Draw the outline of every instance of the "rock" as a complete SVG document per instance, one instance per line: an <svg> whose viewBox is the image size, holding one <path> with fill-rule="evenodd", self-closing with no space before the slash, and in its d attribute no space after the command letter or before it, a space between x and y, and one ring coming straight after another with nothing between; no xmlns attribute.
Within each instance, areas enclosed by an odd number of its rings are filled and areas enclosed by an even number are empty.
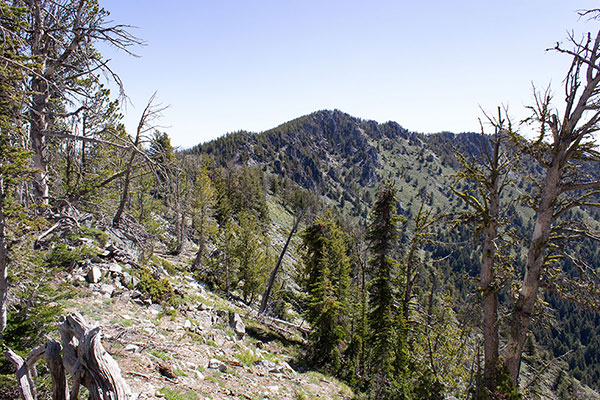
<svg viewBox="0 0 600 400"><path fill-rule="evenodd" d="M213 319L213 323L228 323L228 311L220 309L214 311L215 315Z"/></svg>
<svg viewBox="0 0 600 400"><path fill-rule="evenodd" d="M226 341L224 337L220 335L216 336L215 336L213 340L218 347L223 347Z"/></svg>
<svg viewBox="0 0 600 400"><path fill-rule="evenodd" d="M271 373L281 373L279 374L288 373L293 373L295 372L292 368L286 361L280 363L273 368L268 370Z"/></svg>
<svg viewBox="0 0 600 400"><path fill-rule="evenodd" d="M106 284L102 284L100 287L100 292L108 297L112 297L113 294L115 290L115 287L112 285Z"/></svg>
<svg viewBox="0 0 600 400"><path fill-rule="evenodd" d="M207 311L203 311L203 312L198 313L195 315L195 319L200 329L209 329L212 325L212 317L211 313Z"/></svg>
<svg viewBox="0 0 600 400"><path fill-rule="evenodd" d="M233 329L235 333L240 339L244 337L245 333L245 326L239 314L234 312L230 312L229 315L229 326Z"/></svg>
<svg viewBox="0 0 600 400"><path fill-rule="evenodd" d="M264 343L263 342L259 340L259 341L256 342L256 347L259 349L263 349L264 345Z"/></svg>
<svg viewBox="0 0 600 400"><path fill-rule="evenodd" d="M158 304L152 304L148 307L148 311L153 314L156 315L163 311L163 307Z"/></svg>
<svg viewBox="0 0 600 400"><path fill-rule="evenodd" d="M117 275L122 274L123 270L122 266L116 263L112 263L108 265L108 269L111 273L112 274Z"/></svg>
<svg viewBox="0 0 600 400"><path fill-rule="evenodd" d="M254 364L260 367L270 371L276 368L277 366L278 365L274 362L269 360L259 360L254 362Z"/></svg>
<svg viewBox="0 0 600 400"><path fill-rule="evenodd" d="M157 331L154 327L147 326L143 328L143 330L144 332L150 335L154 335L158 332Z"/></svg>
<svg viewBox="0 0 600 400"><path fill-rule="evenodd" d="M184 322L184 328L187 329L191 329L193 325L192 326L192 322L188 319L187 318Z"/></svg>
<svg viewBox="0 0 600 400"><path fill-rule="evenodd" d="M97 283L100 281L102 274L101 269L96 266L94 266L89 269L87 273L86 278L89 283Z"/></svg>
<svg viewBox="0 0 600 400"><path fill-rule="evenodd" d="M211 369L216 369L222 372L225 372L227 369L226 365L222 362L219 360L215 359L211 359L208 364L208 368Z"/></svg>
<svg viewBox="0 0 600 400"><path fill-rule="evenodd" d="M125 346L124 350L128 352L137 353L139 352L139 346L138 346L134 344L129 344Z"/></svg>

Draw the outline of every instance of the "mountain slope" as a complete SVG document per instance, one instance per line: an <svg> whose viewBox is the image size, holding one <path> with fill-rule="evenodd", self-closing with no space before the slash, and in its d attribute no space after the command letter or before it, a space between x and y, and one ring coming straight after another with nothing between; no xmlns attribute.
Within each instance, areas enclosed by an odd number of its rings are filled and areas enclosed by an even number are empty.
<svg viewBox="0 0 600 400"><path fill-rule="evenodd" d="M207 154L219 165L239 164L257 166L272 176L286 178L320 196L331 206L362 221L367 217L377 186L387 178L395 182L400 203L399 212L409 217L414 216L423 203L439 213L466 209L463 203L452 193L453 176L459 167L455 151L474 158L480 154L481 135L474 133L451 134L447 132L429 135L411 132L394 122L380 123L364 120L336 111L320 111L301 117L261 133L237 132L195 147L189 151L196 154ZM537 338L553 336L552 340L544 340L541 344L548 347L556 358L563 355L562 348L575 350L565 358L571 366L577 365L577 378L597 389L600 370L597 352L578 344L600 337L600 328L585 328L590 338L580 339L576 313L571 313L544 333L535 332ZM448 284L466 296L474 289L473 282L464 278L465 274L477 276L479 268L479 256L474 242L467 245L432 248L435 258L446 258L445 266L441 265ZM520 234L525 235L531 231L530 210L516 203L509 211L519 220ZM459 228L450 233L440 226L438 232L442 241L455 242L470 241L468 233ZM517 176L517 190L533 192L533 180ZM589 262L598 269L600 261L592 258ZM553 308L563 308L553 300ZM521 267L516 265L517 274Z"/></svg>

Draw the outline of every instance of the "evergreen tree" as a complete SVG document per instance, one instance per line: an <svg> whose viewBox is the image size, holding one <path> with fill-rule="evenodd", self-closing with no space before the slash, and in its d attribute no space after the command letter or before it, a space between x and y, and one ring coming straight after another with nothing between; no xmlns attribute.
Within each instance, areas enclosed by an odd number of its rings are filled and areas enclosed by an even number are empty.
<svg viewBox="0 0 600 400"><path fill-rule="evenodd" d="M391 182L386 182L380 189L371 213L371 220L368 227L367 238L370 243L371 258L368 263L372 279L370 290L368 319L371 348L370 363L370 374L372 378L371 392L374 398L381 399L392 398L402 380L397 362L404 351L405 336L402 328L404 324L403 316L396 308L395 301L397 297L396 289L393 282L397 266L397 262L392 256L398 237L397 225L399 218L396 214L396 191Z"/></svg>
<svg viewBox="0 0 600 400"><path fill-rule="evenodd" d="M343 341L347 334L347 326L348 298L350 282L350 265L343 233L339 226L335 221L331 213L327 213L318 219L302 233L303 244L305 251L303 256L304 266L304 288L307 295L307 308L305 316L311 327L309 338L309 359L315 365L325 365L336 371L341 365L343 348Z"/></svg>
<svg viewBox="0 0 600 400"><path fill-rule="evenodd" d="M215 234L217 229L213 216L217 198L216 190L208 174L207 168L203 166L197 175L195 181L195 186L192 201L192 224L197 233L198 247L193 263L194 270L199 268L205 255L205 249L207 240Z"/></svg>
<svg viewBox="0 0 600 400"><path fill-rule="evenodd" d="M243 300L246 304L250 304L254 301L258 294L263 291L268 272L269 256L268 251L268 242L261 240L261 233L257 218L245 210L239 217L239 234L237 238L235 252L235 257L237 265L238 279L241 285L242 295Z"/></svg>

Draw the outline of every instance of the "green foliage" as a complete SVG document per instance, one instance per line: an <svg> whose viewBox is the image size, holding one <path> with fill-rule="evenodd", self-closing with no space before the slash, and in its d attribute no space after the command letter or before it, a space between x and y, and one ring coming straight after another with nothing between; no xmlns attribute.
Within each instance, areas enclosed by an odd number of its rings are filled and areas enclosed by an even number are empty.
<svg viewBox="0 0 600 400"><path fill-rule="evenodd" d="M8 321L6 329L3 333L1 342L16 351L26 353L34 347L44 342L49 334L55 330L58 317L63 314L63 308L60 303L61 300L72 298L76 295L71 286L65 284L55 287L42 281L37 283L28 283L23 291L14 291L15 300L12 304L8 314Z"/></svg>
<svg viewBox="0 0 600 400"><path fill-rule="evenodd" d="M350 265L343 233L331 213L327 213L322 217L318 219L301 234L305 251L303 255L304 269L303 285L307 295L305 316L311 326L309 337L309 358L314 365L328 366L335 371L342 366L342 343L347 333L348 298L350 281Z"/></svg>
<svg viewBox="0 0 600 400"><path fill-rule="evenodd" d="M156 278L146 266L144 268L135 270L134 273L140 280L136 286L138 290L150 297L153 302L172 305L176 303L176 297L171 284L166 278Z"/></svg>
<svg viewBox="0 0 600 400"><path fill-rule="evenodd" d="M86 246L82 246L78 248L74 248L62 242L55 245L46 253L45 260L46 264L51 268L58 267L72 267L83 260L91 258L97 254L96 250L90 248Z"/></svg>
<svg viewBox="0 0 600 400"><path fill-rule="evenodd" d="M497 370L495 379L496 385L496 393L491 393L480 384L480 391L472 394L475 400L493 400L497 399L516 400L522 400L523 396L519 392L514 386L511 380L507 366L500 366ZM483 379L480 375L477 379Z"/></svg>
<svg viewBox="0 0 600 400"><path fill-rule="evenodd" d="M195 392L191 391L185 392L165 387L158 390L159 393L167 400L199 400L198 396Z"/></svg>
<svg viewBox="0 0 600 400"><path fill-rule="evenodd" d="M371 213L371 220L368 228L367 237L371 244L369 248L371 253L369 264L372 277L369 293L369 341L371 349L369 365L373 380L371 389L377 398L391 398L392 394L403 388L401 382L404 374L400 372L406 367L401 361L405 345L405 337L403 316L396 310L395 301L397 296L393 281L397 267L397 262L392 257L395 244L398 237L396 207L396 192L392 184L388 182L381 187Z"/></svg>
<svg viewBox="0 0 600 400"><path fill-rule="evenodd" d="M238 279L242 285L241 289L244 302L251 304L257 296L264 291L265 284L269 271L269 266L273 264L273 259L268 251L269 243L261 233L259 229L257 218L253 215L246 212L242 212L239 217L240 219L238 235L236 239L234 254L236 265L237 263Z"/></svg>

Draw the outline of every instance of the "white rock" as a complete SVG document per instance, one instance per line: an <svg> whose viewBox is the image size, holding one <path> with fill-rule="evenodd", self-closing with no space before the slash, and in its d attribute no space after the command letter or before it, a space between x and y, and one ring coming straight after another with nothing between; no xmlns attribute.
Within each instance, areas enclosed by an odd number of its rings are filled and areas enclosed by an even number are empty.
<svg viewBox="0 0 600 400"><path fill-rule="evenodd" d="M153 314L156 315L163 311L163 307L158 304L152 304L148 307L148 311Z"/></svg>
<svg viewBox="0 0 600 400"><path fill-rule="evenodd" d="M101 269L96 266L92 266L88 271L86 278L89 283L97 283L100 281L102 274Z"/></svg>
<svg viewBox="0 0 600 400"><path fill-rule="evenodd" d="M259 360L254 362L254 364L270 371L276 368L277 366L278 365L274 362L269 360Z"/></svg>
<svg viewBox="0 0 600 400"><path fill-rule="evenodd" d="M222 372L224 372L228 369L227 368L225 364L219 360L215 359L211 359L208 364L208 368L212 369L216 369Z"/></svg>
<svg viewBox="0 0 600 400"><path fill-rule="evenodd" d="M188 319L187 318L184 322L184 328L189 329L193 328L192 327L192 322Z"/></svg>
<svg viewBox="0 0 600 400"><path fill-rule="evenodd" d="M229 315L229 325L234 331L239 338L243 338L245 334L245 326L239 314L234 312L230 312Z"/></svg>
<svg viewBox="0 0 600 400"><path fill-rule="evenodd" d="M108 297L111 297L115 290L115 287L112 285L106 284L102 284L100 288L100 292Z"/></svg>
<svg viewBox="0 0 600 400"><path fill-rule="evenodd" d="M130 352L134 353L138 353L139 351L139 346L138 346L134 344L129 344L125 346L124 350Z"/></svg>
<svg viewBox="0 0 600 400"><path fill-rule="evenodd" d="M120 274L124 271L123 270L122 266L116 263L111 263L108 268L111 273L116 274Z"/></svg>
<svg viewBox="0 0 600 400"><path fill-rule="evenodd" d="M195 319L196 320L199 327L199 328L203 329L207 329L211 327L212 325L212 317L210 312L208 311L203 311L196 314Z"/></svg>

